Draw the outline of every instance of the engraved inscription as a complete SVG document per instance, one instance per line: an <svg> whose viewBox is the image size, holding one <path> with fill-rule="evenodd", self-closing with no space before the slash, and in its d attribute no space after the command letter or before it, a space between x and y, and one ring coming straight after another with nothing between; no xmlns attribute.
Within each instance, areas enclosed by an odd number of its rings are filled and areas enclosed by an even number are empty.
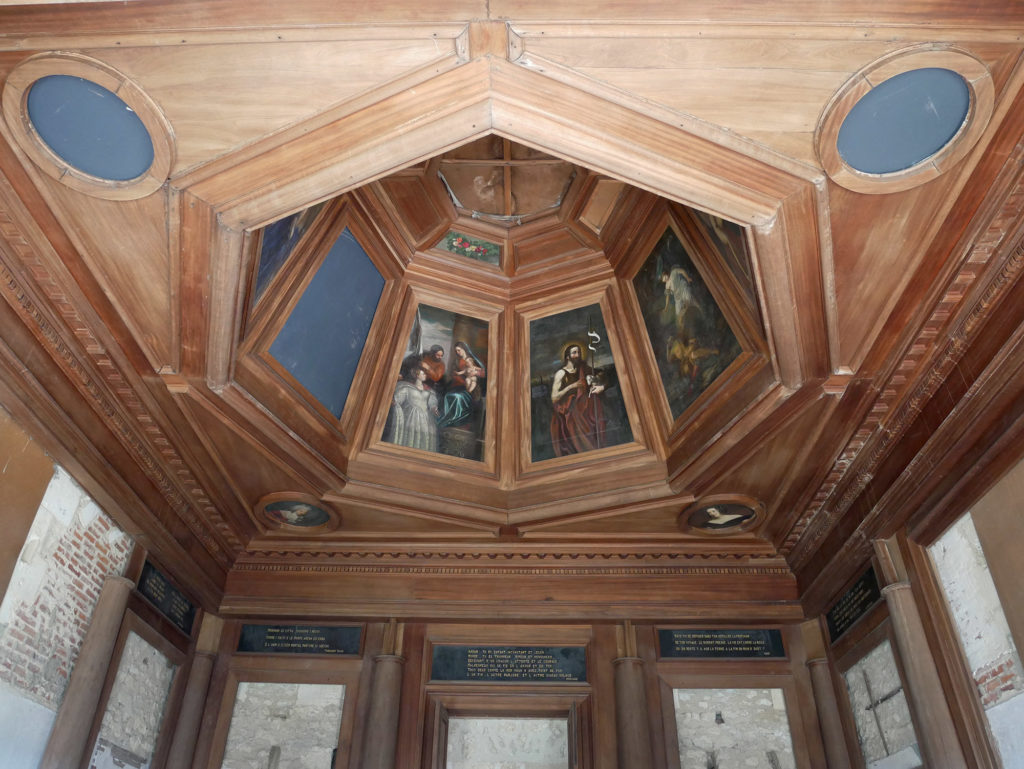
<svg viewBox="0 0 1024 769"><path fill-rule="evenodd" d="M361 635L361 627L344 627L301 625L267 626L262 625L244 625L239 638L238 652L273 654L359 654Z"/></svg>
<svg viewBox="0 0 1024 769"><path fill-rule="evenodd" d="M433 651L432 679L450 681L522 682L585 682L587 677L584 647L506 647L436 646Z"/></svg>
<svg viewBox="0 0 1024 769"><path fill-rule="evenodd" d="M197 608L178 590L168 582L167 578L147 561L144 565L140 577L138 587L139 592L157 608L167 618L187 635L191 635L192 628Z"/></svg>
<svg viewBox="0 0 1024 769"><path fill-rule="evenodd" d="M834 642L873 607L882 598L873 568L869 568L846 593L845 592L828 612L826 616L830 639Z"/></svg>
<svg viewBox="0 0 1024 769"><path fill-rule="evenodd" d="M767 657L778 658L785 656L780 630L773 629L702 629L698 630L658 629L660 653L662 658L762 658Z"/></svg>

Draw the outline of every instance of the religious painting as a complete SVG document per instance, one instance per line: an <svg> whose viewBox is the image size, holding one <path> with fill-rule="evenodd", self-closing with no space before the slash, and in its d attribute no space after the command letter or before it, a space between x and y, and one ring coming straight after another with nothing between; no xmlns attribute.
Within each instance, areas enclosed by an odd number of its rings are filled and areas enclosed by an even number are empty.
<svg viewBox="0 0 1024 769"><path fill-rule="evenodd" d="M633 284L673 419L682 414L741 353L740 345L714 298L679 238L671 228L667 229L633 280Z"/></svg>
<svg viewBox="0 0 1024 769"><path fill-rule="evenodd" d="M717 216L693 209L694 215L703 226L715 249L746 294L751 304L756 304L756 297L750 257L746 242L745 229L737 224Z"/></svg>
<svg viewBox="0 0 1024 769"><path fill-rule="evenodd" d="M714 534L725 534L746 531L753 527L757 522L762 506L757 503L749 503L733 499L728 501L708 501L686 509L680 516L683 528L693 533Z"/></svg>
<svg viewBox="0 0 1024 769"><path fill-rule="evenodd" d="M278 522L297 527L310 528L322 525L328 522L330 518L326 511L319 507L298 501L286 500L269 504L264 508L267 516Z"/></svg>
<svg viewBox="0 0 1024 769"><path fill-rule="evenodd" d="M531 424L532 460L537 461L581 453L631 442L633 437L621 392L608 335L599 306L595 304L531 321L529 330L530 348Z"/></svg>
<svg viewBox="0 0 1024 769"><path fill-rule="evenodd" d="M300 240L309 229L324 205L320 203L285 217L263 228L257 270L255 295L258 300Z"/></svg>
<svg viewBox="0 0 1024 769"><path fill-rule="evenodd" d="M334 529L340 522L339 515L313 496L297 492L279 492L261 498L255 507L265 522L276 529Z"/></svg>
<svg viewBox="0 0 1024 769"><path fill-rule="evenodd" d="M418 305L408 343L391 395L391 403L382 437L385 442L430 452L480 461L484 458L484 434L486 410L488 344L488 324L484 321L426 305Z"/></svg>

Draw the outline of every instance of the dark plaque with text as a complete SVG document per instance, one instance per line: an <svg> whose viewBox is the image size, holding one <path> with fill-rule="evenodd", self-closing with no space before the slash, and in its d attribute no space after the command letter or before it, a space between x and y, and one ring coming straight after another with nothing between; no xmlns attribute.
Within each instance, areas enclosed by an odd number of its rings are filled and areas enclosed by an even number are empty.
<svg viewBox="0 0 1024 769"><path fill-rule="evenodd" d="M196 606L191 602L176 588L169 582L167 578L150 563L146 561L143 566L138 585L138 591L144 597L163 615L187 635L191 635L194 620L196 612Z"/></svg>
<svg viewBox="0 0 1024 769"><path fill-rule="evenodd" d="M361 626L351 626L263 625L247 625L242 627L237 650L243 652L270 654L343 654L354 655L359 653L361 638Z"/></svg>
<svg viewBox="0 0 1024 769"><path fill-rule="evenodd" d="M432 661L432 681L527 682L538 683L586 682L586 660L584 647L526 647L464 646L445 645L434 647Z"/></svg>
<svg viewBox="0 0 1024 769"><path fill-rule="evenodd" d="M781 633L778 629L658 629L660 653L661 658L784 658L785 654Z"/></svg>
<svg viewBox="0 0 1024 769"><path fill-rule="evenodd" d="M859 620L863 616L881 599L881 594L873 568L869 567L851 588L844 593L827 613L826 618L830 639L834 642Z"/></svg>

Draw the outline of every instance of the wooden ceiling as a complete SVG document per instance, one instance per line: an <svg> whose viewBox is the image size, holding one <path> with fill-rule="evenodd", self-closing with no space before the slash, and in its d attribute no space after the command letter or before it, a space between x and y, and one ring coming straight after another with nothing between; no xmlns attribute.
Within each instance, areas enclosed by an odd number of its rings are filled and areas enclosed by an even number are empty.
<svg viewBox="0 0 1024 769"><path fill-rule="evenodd" d="M205 607L239 615L794 620L821 608L864 567L872 539L902 528L927 542L1017 459L1024 396L1021 255L1024 9L1017 4L758 2L637 4L501 2L344 4L175 1L0 7L4 117L0 145L1 401ZM382 441L392 393L419 304L479 319L487 324L487 417L483 457L471 461ZM530 322L592 304L601 307L633 440L595 451L538 461L530 454ZM973 84L972 116L949 150L914 171L876 180L846 172L833 149L838 122L873 80L925 65L952 68ZM347 228L385 281L343 410L334 416L267 352L337 235ZM680 415L669 408L632 280L667 228L681 237L743 351ZM23 116L23 93L35 78L60 71L112 84L155 134L155 170L136 187L76 178L43 152ZM259 303L252 294L261 230L272 221L328 200ZM739 500L760 511L755 524L710 534L679 524L693 504ZM281 495L322 505L338 525L312 530L272 525L260 505ZM434 248L451 229L503 245L501 263L488 265ZM479 146L496 148L485 196L472 200L449 193ZM749 279L715 248L706 215L735 223L744 240ZM490 219L472 211L499 191Z"/></svg>

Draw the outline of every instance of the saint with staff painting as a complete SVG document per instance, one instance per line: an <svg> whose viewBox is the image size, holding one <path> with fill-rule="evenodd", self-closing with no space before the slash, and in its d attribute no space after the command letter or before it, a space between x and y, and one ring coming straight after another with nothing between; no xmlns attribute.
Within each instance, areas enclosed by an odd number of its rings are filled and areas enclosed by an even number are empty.
<svg viewBox="0 0 1024 769"><path fill-rule="evenodd" d="M552 445L556 456L563 456L603 447L605 423L603 401L605 386L597 377L593 368L585 362L581 345L570 342L566 347L563 356L563 365L555 372L552 383L551 396L553 411L551 422Z"/></svg>
<svg viewBox="0 0 1024 769"><path fill-rule="evenodd" d="M534 461L580 453L629 442L632 435L617 384L614 362L607 342L607 335L598 305L593 305L532 321L530 328L531 356L531 415Z"/></svg>

